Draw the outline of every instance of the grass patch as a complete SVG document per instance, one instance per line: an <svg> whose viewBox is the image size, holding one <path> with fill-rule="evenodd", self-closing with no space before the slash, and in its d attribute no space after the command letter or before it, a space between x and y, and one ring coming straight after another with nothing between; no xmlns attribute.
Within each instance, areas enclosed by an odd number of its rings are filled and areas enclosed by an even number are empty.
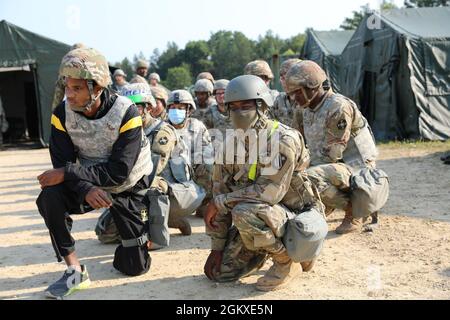
<svg viewBox="0 0 450 320"><path fill-rule="evenodd" d="M419 141L421 140L414 141L410 141L407 140L403 141L397 141L381 142L377 143L378 147L386 150L397 149L401 148L402 149L429 150L432 151L450 151L450 140L442 141Z"/></svg>

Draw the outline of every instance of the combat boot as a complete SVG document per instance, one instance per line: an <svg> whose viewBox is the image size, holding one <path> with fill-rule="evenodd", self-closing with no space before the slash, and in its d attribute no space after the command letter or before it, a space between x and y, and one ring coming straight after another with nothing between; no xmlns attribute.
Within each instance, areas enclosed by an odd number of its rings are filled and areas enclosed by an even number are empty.
<svg viewBox="0 0 450 320"><path fill-rule="evenodd" d="M296 275L301 271L299 263L294 263L288 255L285 249L281 254L272 255L273 264L269 270L265 274L265 275L257 280L256 288L261 291L272 291L277 290L283 287L288 281L290 279Z"/></svg>
<svg viewBox="0 0 450 320"><path fill-rule="evenodd" d="M353 217L351 208L350 208L345 211L345 216L340 226L337 227L335 231L338 234L345 234L358 231L361 230L361 223L358 219L354 219Z"/></svg>
<svg viewBox="0 0 450 320"><path fill-rule="evenodd" d="M195 215L196 217L201 218L203 219L207 208L207 204L203 204L205 205L202 205L198 208L197 209L195 213Z"/></svg>
<svg viewBox="0 0 450 320"><path fill-rule="evenodd" d="M190 223L187 219L187 218L184 217L180 219L178 228L182 234L182 235L187 236L188 236L192 234L192 231Z"/></svg>
<svg viewBox="0 0 450 320"><path fill-rule="evenodd" d="M303 262L300 263L302 267L303 272L307 272L311 271L314 266L315 262L315 260L311 260L313 261Z"/></svg>
<svg viewBox="0 0 450 320"><path fill-rule="evenodd" d="M173 221L169 219L169 224L167 225L171 228L174 228L179 229L183 236L188 236L192 234L192 231L191 226L187 218L183 217L181 218L179 218L174 221Z"/></svg>

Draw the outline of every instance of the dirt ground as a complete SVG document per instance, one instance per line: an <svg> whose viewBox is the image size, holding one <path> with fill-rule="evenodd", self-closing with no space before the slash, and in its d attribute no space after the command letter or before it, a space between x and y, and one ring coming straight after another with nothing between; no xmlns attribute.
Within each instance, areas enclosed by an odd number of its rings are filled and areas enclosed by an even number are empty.
<svg viewBox="0 0 450 320"><path fill-rule="evenodd" d="M203 266L209 252L209 238L204 234L203 221L192 216L193 235L185 238L173 229L170 248L152 253L152 264L150 272L143 276L132 278L125 277L113 269L112 264L115 245L102 245L97 241L94 230L98 212L75 217L73 234L77 241L77 252L83 263L87 264L92 282L91 289L73 294L70 299L301 299L450 299L450 166L443 165L439 159L440 154L450 147L448 143L416 146L412 144L380 146L381 158L377 165L391 176L391 195L381 217L381 227L372 233L361 233L339 236L333 232L342 217L342 213L329 217L329 233L321 256L312 272L301 274L284 289L269 293L260 293L253 288L256 280L270 265L269 261L258 274L246 278L236 283L216 284L208 280L203 274ZM55 262L54 254L46 228L34 202L40 190L36 176L51 166L47 149L31 150L13 150L0 152L0 299L44 299L43 290L61 276L66 266Z"/></svg>

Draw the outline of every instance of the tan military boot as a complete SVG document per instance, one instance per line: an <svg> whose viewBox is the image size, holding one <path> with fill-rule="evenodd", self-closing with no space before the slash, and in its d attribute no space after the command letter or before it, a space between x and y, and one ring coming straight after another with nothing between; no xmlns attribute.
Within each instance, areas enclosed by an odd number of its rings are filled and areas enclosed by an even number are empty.
<svg viewBox="0 0 450 320"><path fill-rule="evenodd" d="M358 231L361 230L361 222L358 220L353 218L352 212L351 208L345 211L345 216L340 226L337 227L335 231L338 234L345 234Z"/></svg>
<svg viewBox="0 0 450 320"><path fill-rule="evenodd" d="M191 226L187 218L183 217L181 218L173 219L169 219L169 223L168 224L169 228L172 228L179 229L182 234L182 235L187 236L192 234L192 231Z"/></svg>
<svg viewBox="0 0 450 320"><path fill-rule="evenodd" d="M302 267L303 272L308 272L312 270L314 266L315 262L315 260L311 260L313 261L303 262L300 263Z"/></svg>
<svg viewBox="0 0 450 320"><path fill-rule="evenodd" d="M287 251L285 250L280 254L272 255L273 264L269 270L265 274L265 275L257 280L256 288L261 291L272 291L277 290L283 287L288 281L290 279L296 275L301 271L299 263L294 263L291 258L287 255Z"/></svg>
<svg viewBox="0 0 450 320"><path fill-rule="evenodd" d="M206 211L207 205L208 204L203 204L205 205L202 205L198 208L197 209L195 213L195 216L199 218L203 218Z"/></svg>
<svg viewBox="0 0 450 320"><path fill-rule="evenodd" d="M182 235L187 236L191 235L192 233L192 231L190 223L187 219L188 218L183 217L182 219L181 217L178 228L182 234Z"/></svg>

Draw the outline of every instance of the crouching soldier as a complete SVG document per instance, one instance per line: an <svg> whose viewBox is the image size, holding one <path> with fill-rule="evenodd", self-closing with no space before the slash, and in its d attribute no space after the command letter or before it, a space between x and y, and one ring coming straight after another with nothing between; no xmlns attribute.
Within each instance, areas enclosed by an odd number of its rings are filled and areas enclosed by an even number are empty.
<svg viewBox="0 0 450 320"><path fill-rule="evenodd" d="M325 90L324 85L328 77L319 65L312 61L303 61L291 67L286 76L287 93L295 100L302 111L301 123L296 123L299 130L304 133L306 143L311 152L311 167L307 171L309 176L318 189L322 199L327 208L327 213L331 213L335 209L341 209L345 211L345 217L340 226L336 229L336 233L342 234L361 230L361 221L357 217L362 217L364 213L352 206L352 186L353 176L358 174L365 169L362 174L371 179L380 179L384 191L387 186L385 173L375 168L375 161L378 154L374 139L367 121L361 113L354 102L345 96L335 93L331 89ZM377 202L383 203L386 194L373 192L369 195ZM377 213L372 211L372 223L377 223Z"/></svg>
<svg viewBox="0 0 450 320"><path fill-rule="evenodd" d="M170 94L167 105L168 109L168 122L175 128L177 133L184 144L188 149L188 162L193 171L189 174L197 185L203 188L206 195L201 206L196 211L198 216L202 216L208 202L211 198L212 192L212 172L214 160L214 151L210 136L206 127L201 121L190 116L196 111L196 106L192 96L187 90L175 90ZM180 150L179 155L184 154ZM184 157L179 157L180 160Z"/></svg>
<svg viewBox="0 0 450 320"><path fill-rule="evenodd" d="M205 264L204 271L209 279L220 282L233 281L246 276L262 267L267 258L271 258L274 264L256 283L257 290L267 291L279 289L302 270L310 271L320 251L327 232L327 226L324 218L323 207L312 187L304 171L309 166L309 155L299 132L268 118L265 111L273 105L273 98L267 85L258 77L251 75L244 75L234 79L229 83L225 95L225 102L235 129L241 129L227 137L225 154L222 163L216 158L213 177L214 189L214 196L207 208L204 218L207 232L212 240L212 250ZM229 156L236 146L238 150L245 150L243 154ZM258 155L270 154L268 162ZM261 147L264 140L269 141L265 147ZM307 233L303 227L312 232L306 237ZM245 132L241 136L238 131ZM296 234L300 229L302 234Z"/></svg>
<svg viewBox="0 0 450 320"><path fill-rule="evenodd" d="M64 77L67 100L58 105L51 118L50 154L54 169L45 172L38 177L42 190L36 202L39 210L49 230L52 243L59 262L63 258L69 267L60 279L48 287L46 291L49 297L61 298L88 286L90 282L86 266L80 264L75 251L75 242L71 235L72 220L70 214L82 214L95 209L109 208L123 242L116 248L113 264L115 268L126 275L135 276L146 273L150 269L151 260L147 248L148 241L146 225L143 219L143 213L147 212L147 206L143 204L143 196L138 194L150 186L149 176L152 171L150 146L142 130L142 119L135 105L128 99L112 93L106 88L111 82L107 61L104 56L94 49L80 48L70 52L63 58L60 69L60 76Z"/></svg>

